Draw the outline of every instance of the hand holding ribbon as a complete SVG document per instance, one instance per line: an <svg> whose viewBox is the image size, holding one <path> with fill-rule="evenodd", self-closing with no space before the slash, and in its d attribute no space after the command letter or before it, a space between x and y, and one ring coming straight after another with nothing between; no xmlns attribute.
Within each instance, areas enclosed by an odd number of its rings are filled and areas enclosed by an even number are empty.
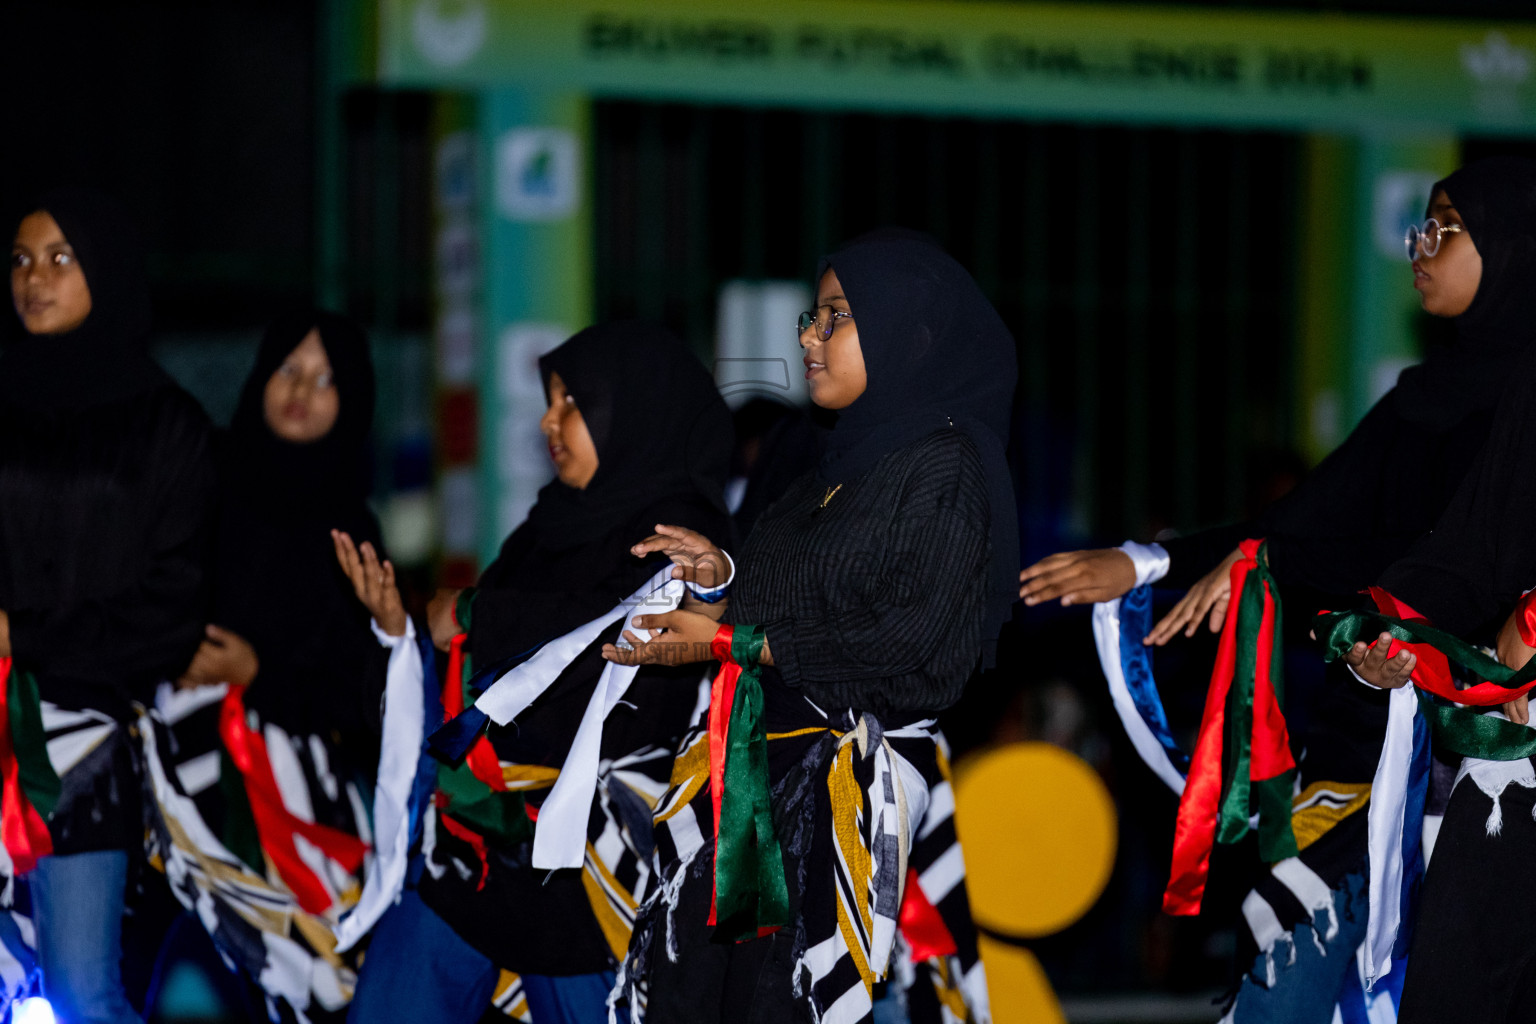
<svg viewBox="0 0 1536 1024"><path fill-rule="evenodd" d="M1373 587L1371 593L1381 611L1364 609L1322 614L1314 632L1322 640L1328 661L1347 655L1359 641L1385 634L1391 638L1387 656L1392 657L1404 647L1418 659L1412 673L1422 709L1434 729L1435 739L1452 752L1486 760L1515 760L1536 754L1536 731L1500 718L1450 706L1456 704L1488 707L1513 702L1536 688L1536 658L1518 670L1507 667L1460 638L1434 627L1386 591ZM1450 671L1453 663L1481 682L1464 689L1458 689Z"/></svg>

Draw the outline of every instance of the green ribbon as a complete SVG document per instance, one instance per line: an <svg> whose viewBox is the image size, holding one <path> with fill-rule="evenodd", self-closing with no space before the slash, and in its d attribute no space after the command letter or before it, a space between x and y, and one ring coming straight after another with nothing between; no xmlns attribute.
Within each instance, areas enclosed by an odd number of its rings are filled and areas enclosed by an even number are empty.
<svg viewBox="0 0 1536 1024"><path fill-rule="evenodd" d="M1384 631L1400 642L1428 645L1474 677L1508 688L1517 688L1536 680L1536 657L1519 670L1510 669L1459 637L1423 623L1407 622L1366 609L1321 615L1316 632L1324 643L1326 661L1342 657L1357 641L1374 642ZM1417 693L1421 708L1432 729L1435 742L1459 755L1494 761L1513 761L1536 755L1536 730L1467 708L1456 707L1444 697L1419 689Z"/></svg>
<svg viewBox="0 0 1536 1024"><path fill-rule="evenodd" d="M14 662L8 681L7 704L13 748L18 765L18 778L27 799L45 822L50 821L61 795L62 785L47 755L46 736L42 720L39 688L34 673L17 667Z"/></svg>
<svg viewBox="0 0 1536 1024"><path fill-rule="evenodd" d="M723 780L718 797L715 861L715 897L716 939L743 941L789 923L788 894L780 846L772 822L766 733L763 722L764 701L759 660L764 643L762 627L736 625L733 632L730 655L733 664L722 665L721 676L735 669L738 673L724 738Z"/></svg>
<svg viewBox="0 0 1536 1024"><path fill-rule="evenodd" d="M1227 782L1218 817L1217 842L1234 844L1247 835L1255 809L1259 816L1258 841L1261 857L1270 864L1298 854L1291 822L1291 801L1295 769L1269 779L1251 780L1254 717L1259 637L1265 610L1265 584L1275 597L1269 673L1277 705L1284 708L1282 622L1278 587L1268 569L1265 547L1261 545L1255 558L1256 566L1248 572L1238 600L1234 676L1226 701L1223 753L1223 777Z"/></svg>

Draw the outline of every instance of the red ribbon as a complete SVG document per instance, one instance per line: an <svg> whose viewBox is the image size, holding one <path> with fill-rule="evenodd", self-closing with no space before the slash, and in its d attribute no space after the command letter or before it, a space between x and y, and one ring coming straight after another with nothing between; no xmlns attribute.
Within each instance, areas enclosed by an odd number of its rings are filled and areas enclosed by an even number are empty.
<svg viewBox="0 0 1536 1024"><path fill-rule="evenodd" d="M1257 639L1252 739L1250 754L1250 777L1255 780L1271 779L1294 770L1296 766L1290 747L1287 724L1273 685L1272 658L1275 647L1276 604L1266 580L1263 613ZM1259 542L1247 541L1256 547Z"/></svg>
<svg viewBox="0 0 1536 1024"><path fill-rule="evenodd" d="M910 949L912 961L918 963L930 959L953 955L958 952L958 946L940 913L923 891L915 868L909 867L899 919L899 925Z"/></svg>
<svg viewBox="0 0 1536 1024"><path fill-rule="evenodd" d="M1411 679L1419 688L1457 704L1481 706L1497 706L1512 701L1536 688L1536 681L1514 689L1484 681L1465 689L1458 689L1451 673L1447 656L1429 644L1403 642L1394 637L1386 653L1389 658L1406 648L1418 658ZM1384 589L1372 586L1368 591L1382 614L1404 620L1430 624L1427 618ZM1527 620L1531 613L1532 595L1526 595L1516 607L1517 622L1524 640Z"/></svg>
<svg viewBox="0 0 1536 1024"><path fill-rule="evenodd" d="M3 798L0 802L0 839L12 861L14 874L19 876L35 868L39 859L53 852L51 836L44 821L28 799L19 778L19 768L10 727L8 698L12 658L0 658L0 774L3 778Z"/></svg>
<svg viewBox="0 0 1536 1024"><path fill-rule="evenodd" d="M443 693L444 717L445 723L463 712L465 708L463 686L464 653L463 649L468 633L460 633L451 640ZM472 745L465 759L474 776L493 791L504 792L507 788L499 759L488 737L482 735Z"/></svg>
<svg viewBox="0 0 1536 1024"><path fill-rule="evenodd" d="M1522 596L1516 607L1517 626L1522 640L1528 647L1536 647L1536 589Z"/></svg>
<svg viewBox="0 0 1536 1024"><path fill-rule="evenodd" d="M1169 882L1164 894L1163 909L1171 915L1190 916L1199 915L1220 817L1223 794L1225 715L1236 672L1240 602L1249 573L1258 569L1257 556L1262 540L1248 539L1239 546L1243 556L1231 568L1231 598L1216 657L1199 734L1178 813ZM1271 780L1296 767L1289 748L1288 732L1271 679L1276 617L1274 595L1265 581L1262 614L1256 638L1252 723L1248 770L1249 782Z"/></svg>
<svg viewBox="0 0 1536 1024"><path fill-rule="evenodd" d="M299 818L287 809L276 781L263 737L249 725L243 700L246 686L230 683L222 705L219 725L220 735L242 777L261 844L278 873L305 911L318 916L332 907L333 899L326 885L302 859L294 842L299 835L349 872L357 871L369 846L359 838L333 828Z"/></svg>
<svg viewBox="0 0 1536 1024"><path fill-rule="evenodd" d="M715 843L718 850L727 743L727 733L737 683L741 674L741 667L731 659L731 647L735 628L729 624L721 624L711 642L711 652L722 664L712 683L708 724L710 765L709 776ZM711 905L707 922L711 927L717 925L714 882L712 877Z"/></svg>
<svg viewBox="0 0 1536 1024"><path fill-rule="evenodd" d="M487 882L489 873L487 844L482 836L452 818L443 811L447 804L441 793L437 794L439 810L439 819L448 832L471 846L481 864L481 869L476 891L483 890Z"/></svg>

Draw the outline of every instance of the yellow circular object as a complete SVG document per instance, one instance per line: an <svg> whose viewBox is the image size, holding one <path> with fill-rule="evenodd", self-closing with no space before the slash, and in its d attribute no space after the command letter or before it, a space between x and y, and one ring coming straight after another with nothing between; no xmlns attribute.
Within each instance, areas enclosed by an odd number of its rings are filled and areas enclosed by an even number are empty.
<svg viewBox="0 0 1536 1024"><path fill-rule="evenodd" d="M1052 934L1072 924L1088 911L1101 893L1112 870L1117 839L1116 813L1105 786L1091 767L1075 755L1046 743L1010 744L984 754L967 764L955 783L955 820L964 855L973 918L984 928L1015 938L1033 938Z"/></svg>
<svg viewBox="0 0 1536 1024"><path fill-rule="evenodd" d="M986 975L989 1002L994 1024L1066 1024L1066 1020L1052 986L1036 957L1030 951L981 935L979 939L979 951Z"/></svg>

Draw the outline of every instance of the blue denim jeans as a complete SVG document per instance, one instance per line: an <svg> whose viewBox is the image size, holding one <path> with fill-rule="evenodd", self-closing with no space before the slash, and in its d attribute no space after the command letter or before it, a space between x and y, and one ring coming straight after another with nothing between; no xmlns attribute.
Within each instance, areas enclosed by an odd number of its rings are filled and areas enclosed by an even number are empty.
<svg viewBox="0 0 1536 1024"><path fill-rule="evenodd" d="M44 990L60 1024L142 1024L142 1018L134 1011L123 988L121 970L122 951L121 938L129 854L120 850L45 856L28 877L35 915Z"/></svg>
<svg viewBox="0 0 1536 1024"><path fill-rule="evenodd" d="M349 1024L475 1024L490 1005L501 970L471 946L423 902L415 890L406 889L400 903L390 909L377 924L362 967L348 1018ZM531 1015L540 1024L604 1024L607 1019L606 1000L615 980L611 972L566 977L522 976Z"/></svg>
<svg viewBox="0 0 1536 1024"><path fill-rule="evenodd" d="M1276 983L1270 988L1254 979L1266 975L1263 953L1244 978L1232 1010L1224 1020L1237 1024L1329 1024L1334 1018L1334 1009L1346 987L1351 972L1357 972L1356 951L1365 938L1369 911L1367 879L1363 872L1347 876L1341 886L1333 891L1334 909L1339 925L1336 935L1328 941L1308 923L1299 924L1291 933L1292 943L1278 942L1274 955ZM1289 954L1294 947L1294 962Z"/></svg>

